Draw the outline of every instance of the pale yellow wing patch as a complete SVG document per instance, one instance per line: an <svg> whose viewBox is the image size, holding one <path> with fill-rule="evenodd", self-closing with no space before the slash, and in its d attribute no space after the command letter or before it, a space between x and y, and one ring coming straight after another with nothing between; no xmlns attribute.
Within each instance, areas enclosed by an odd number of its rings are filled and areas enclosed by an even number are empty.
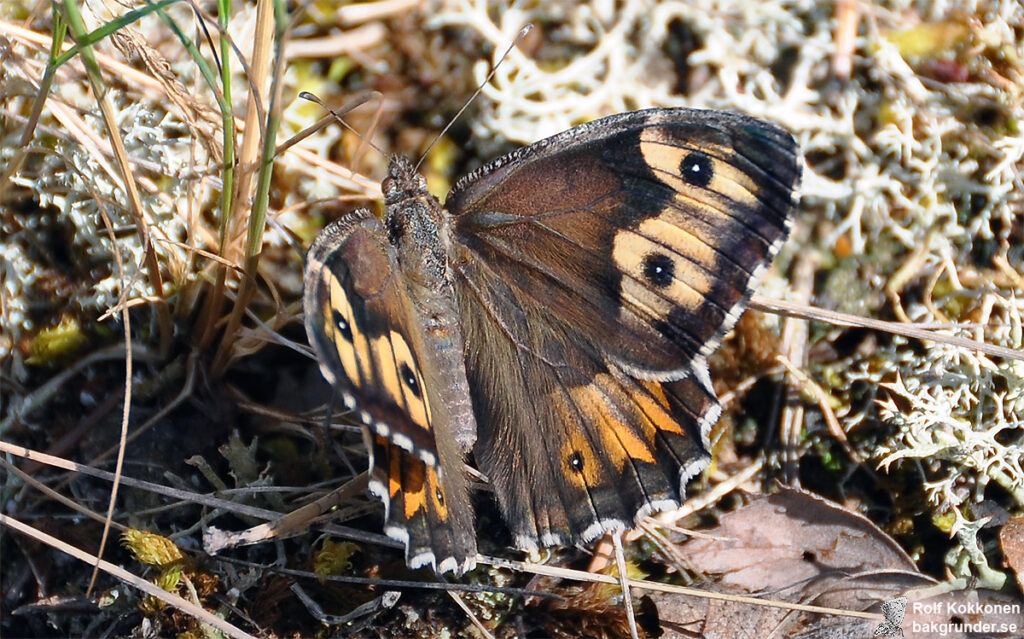
<svg viewBox="0 0 1024 639"><path fill-rule="evenodd" d="M705 206L700 195L701 188L719 193L735 201L754 208L760 204L757 194L762 190L751 176L741 171L731 164L719 159L731 155L734 150L713 145L705 145L701 150L701 154L710 160L711 177L703 187L695 187L693 177L686 179L681 175L687 168L684 160L692 153L691 149L679 146L677 141L668 138L661 128L654 127L643 131L640 137L640 148L644 159L661 180L678 194L680 200L689 200L693 204ZM712 207L708 208L724 216L729 213ZM689 170L698 168L694 165Z"/></svg>
<svg viewBox="0 0 1024 639"><path fill-rule="evenodd" d="M355 336L361 332L354 318L354 312L346 294L340 283L328 269L322 269L322 275L325 279L329 293L329 303L322 305L324 319L323 323L329 342L335 346L341 365L343 374L357 388L361 386L364 379L363 372L359 365L355 348Z"/></svg>
<svg viewBox="0 0 1024 639"><path fill-rule="evenodd" d="M678 307L695 314L707 301L715 283L705 270L694 268L691 262L713 265L717 259L710 247L669 220L658 218L651 218L641 223L636 230L622 230L615 235L612 256L616 265L626 277L622 278L621 293L624 300L635 307L645 309L651 317L662 318Z"/></svg>

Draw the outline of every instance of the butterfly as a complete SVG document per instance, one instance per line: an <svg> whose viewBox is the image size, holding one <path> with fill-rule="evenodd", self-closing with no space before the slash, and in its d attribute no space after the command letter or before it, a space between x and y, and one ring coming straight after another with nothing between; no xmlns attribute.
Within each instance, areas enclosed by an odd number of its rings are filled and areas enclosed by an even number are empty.
<svg viewBox="0 0 1024 639"><path fill-rule="evenodd" d="M620 114L589 122L496 159L458 181L442 207L405 157L392 157L382 188L386 212L382 221L362 208L325 227L307 254L304 299L305 326L323 374L361 423L370 454L369 492L384 501L386 534L404 543L408 565L461 574L475 566L477 550L468 462L485 476L518 548L529 551L545 546L582 544L679 504L687 483L710 463L709 431L721 413L705 360L740 317L750 291L788 234L801 176L800 152L793 136L773 124L736 113L686 109L651 109Z"/></svg>

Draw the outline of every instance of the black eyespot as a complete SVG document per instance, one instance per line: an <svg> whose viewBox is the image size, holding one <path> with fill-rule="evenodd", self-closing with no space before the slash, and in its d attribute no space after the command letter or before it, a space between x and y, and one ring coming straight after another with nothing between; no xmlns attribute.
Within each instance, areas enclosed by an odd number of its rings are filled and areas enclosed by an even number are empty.
<svg viewBox="0 0 1024 639"><path fill-rule="evenodd" d="M581 473L583 472L583 456L578 452L574 452L569 458L569 464L572 469L576 472Z"/></svg>
<svg viewBox="0 0 1024 639"><path fill-rule="evenodd" d="M339 332L345 340L351 343L353 342L353 337L350 324L346 318L338 311L333 311L333 320Z"/></svg>
<svg viewBox="0 0 1024 639"><path fill-rule="evenodd" d="M669 256L659 253L652 253L645 256L643 264L643 275L651 284L660 288L664 288L671 284L674 278L675 263Z"/></svg>
<svg viewBox="0 0 1024 639"><path fill-rule="evenodd" d="M440 489L438 487L435 492L436 492L436 498L439 504L443 505L445 500L443 495Z"/></svg>
<svg viewBox="0 0 1024 639"><path fill-rule="evenodd" d="M706 187L711 181L713 177L713 164L711 159L706 155L696 151L688 154L684 157L680 165L681 177L689 183L702 188Z"/></svg>
<svg viewBox="0 0 1024 639"><path fill-rule="evenodd" d="M403 381L413 395L418 398L421 397L421 390L417 379L414 373L407 363L402 363L400 370L401 377Z"/></svg>

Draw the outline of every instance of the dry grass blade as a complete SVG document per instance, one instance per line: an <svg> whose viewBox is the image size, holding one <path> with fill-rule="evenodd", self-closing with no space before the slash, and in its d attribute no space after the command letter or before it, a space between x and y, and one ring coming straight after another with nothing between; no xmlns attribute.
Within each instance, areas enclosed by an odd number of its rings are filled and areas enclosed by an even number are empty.
<svg viewBox="0 0 1024 639"><path fill-rule="evenodd" d="M273 520L280 517L280 513L269 510L172 487L136 479L128 476L121 476L119 480L122 485L143 490L185 502L233 513L242 516L252 517L265 520ZM112 473L43 453L0 441L0 451L33 461L113 482L117 476Z"/></svg>
<svg viewBox="0 0 1024 639"><path fill-rule="evenodd" d="M279 539L302 533L314 519L320 517L346 500L365 491L367 478L365 472L337 489L309 504L266 523L240 532L230 533L210 527L204 535L204 548L209 554L213 555L230 548L260 543L275 539Z"/></svg>
<svg viewBox="0 0 1024 639"><path fill-rule="evenodd" d="M252 59L250 66L250 88L246 112L245 133L238 157L240 166L247 169L238 174L237 193L249 195L253 187L254 179L259 178L256 195L251 205L247 196L233 199L235 209L231 213L230 220L246 220L247 235L245 245L243 275L236 301L229 315L212 368L213 375L220 377L234 357L232 349L242 318L253 294L262 245L267 204L266 200L272 157L268 157L266 163L259 161L261 154L267 154L276 137L280 106L280 74L271 74L274 50L283 50L282 34L275 27L273 0L261 0L256 4L257 14ZM267 104L271 106L265 114L261 106Z"/></svg>
<svg viewBox="0 0 1024 639"><path fill-rule="evenodd" d="M465 602L460 594L453 590L448 590L447 594L466 615L471 622L474 628L486 639L495 639L495 637L486 627Z"/></svg>
<svg viewBox="0 0 1024 639"><path fill-rule="evenodd" d="M881 614L778 601L716 592L646 580L628 579L628 586L633 589L678 594L702 598L798 611L877 620L882 620ZM616 576L604 575L565 568L494 558L483 557L481 561L496 567L573 581L618 585L620 579Z"/></svg>
<svg viewBox="0 0 1024 639"><path fill-rule="evenodd" d="M838 326L859 327L947 345L970 351L975 351L989 355L1024 362L1024 350L1004 347L966 338L948 335L919 327L914 324L907 324L857 316L830 310L792 303L786 300L767 298L756 294L750 302L750 308L766 312L818 321Z"/></svg>
<svg viewBox="0 0 1024 639"><path fill-rule="evenodd" d="M782 402L779 431L783 447L783 463L787 484L800 485L797 470L801 434L805 428L804 419L804 407L802 403L791 404L787 402ZM807 353L808 349L809 329L807 322L787 317L782 326L779 357L792 362L799 368L806 367L808 360ZM818 259L813 256L802 255L797 257L793 270L792 283L793 295L801 302L806 303L811 297L815 272L818 266ZM780 395L786 391L780 390Z"/></svg>
<svg viewBox="0 0 1024 639"><path fill-rule="evenodd" d="M152 288L159 296L163 291L161 270L152 242L148 223L145 218L144 209L138 189L136 179L117 125L117 119L98 64L96 60L91 46L87 45L80 48L89 78L106 126L109 141L113 149L113 153L119 169L119 176L129 204L128 210L132 214L143 249L147 272ZM156 310L160 325L160 353L166 353L170 346L172 327L170 314L166 306L158 305ZM74 2L66 2L64 6L73 35L80 41L86 40L86 29Z"/></svg>
<svg viewBox="0 0 1024 639"><path fill-rule="evenodd" d="M851 458L859 463L863 461L860 454L850 446L849 441L830 404L831 399L823 388L807 376L799 367L781 354L778 360L793 378L795 382L801 385L804 391L812 394L815 398L828 427L829 432L844 448Z"/></svg>
<svg viewBox="0 0 1024 639"><path fill-rule="evenodd" d="M31 475L21 470L5 460L0 459L0 466L13 475L17 477L26 484L55 501L62 504L71 510L79 513L93 520L110 526L122 532L127 530L127 526L111 521L109 515L102 515L83 506L74 500L65 496L36 479Z"/></svg>
<svg viewBox="0 0 1024 639"><path fill-rule="evenodd" d="M625 610L631 639L639 639L637 625L634 610L632 593L630 589L630 582L627 571L622 542L622 538L621 533L612 533L611 537L614 548L617 572L618 582L622 590L623 598L623 603Z"/></svg>
<svg viewBox="0 0 1024 639"><path fill-rule="evenodd" d="M100 362L124 358L125 352L123 345L115 345L95 351L84 357L73 365L66 368L35 389L31 394L24 396L18 406L11 410L0 424L0 437L15 424L22 423L32 411L42 406L56 395L69 380L96 364ZM151 360L156 359L156 353L143 349L136 349L134 357Z"/></svg>
<svg viewBox="0 0 1024 639"><path fill-rule="evenodd" d="M121 317L124 325L125 369L125 377L121 420L115 469L115 477L109 497L106 518L96 557L103 557L113 519L124 462L127 443L129 420L131 412L133 385L133 346L130 315L124 301L128 294L129 288L123 258L107 211L100 205L100 212L114 250L114 255L121 286ZM99 569L97 564L90 579L86 594L92 592ZM152 246L148 246L147 253L152 254ZM146 241L145 235L142 241Z"/></svg>
<svg viewBox="0 0 1024 639"><path fill-rule="evenodd" d="M341 24L345 26L359 24L401 15L422 5L424 0L376 0L376 1L344 6L338 12L338 17Z"/></svg>
<svg viewBox="0 0 1024 639"><path fill-rule="evenodd" d="M309 38L291 43L287 51L288 59L311 58L331 58L368 49L382 41L387 34L383 26L378 23L370 23L346 31L342 33L322 38Z"/></svg>
<svg viewBox="0 0 1024 639"><path fill-rule="evenodd" d="M190 357L188 363L181 367L186 369L183 385L179 394L145 422L137 427L121 441L119 441L117 447L113 447L101 453L89 461L89 466L97 466L114 454L120 454L124 447L146 434L148 430L158 424L191 396L194 388L197 365L194 357ZM169 363L167 368L173 371L178 367L178 362Z"/></svg>

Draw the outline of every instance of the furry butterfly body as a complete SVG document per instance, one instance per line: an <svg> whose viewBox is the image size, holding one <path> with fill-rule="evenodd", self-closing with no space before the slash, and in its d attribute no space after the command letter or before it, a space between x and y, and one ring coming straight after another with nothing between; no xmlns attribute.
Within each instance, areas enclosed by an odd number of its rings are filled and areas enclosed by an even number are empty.
<svg viewBox="0 0 1024 639"><path fill-rule="evenodd" d="M682 109L653 109L608 117L569 130L494 161L456 183L443 208L405 158L393 158L383 185L387 213L383 222L361 209L332 224L317 238L307 257L304 304L306 327L324 374L363 423L371 458L370 491L385 502L385 532L406 544L408 564L461 573L475 564L476 542L465 462L472 461L488 479L517 546L523 549L588 541L679 503L686 484L710 462L708 431L721 413L707 373L706 359L737 320L753 284L786 238L800 178L799 152L791 135L770 124L738 114Z"/></svg>

